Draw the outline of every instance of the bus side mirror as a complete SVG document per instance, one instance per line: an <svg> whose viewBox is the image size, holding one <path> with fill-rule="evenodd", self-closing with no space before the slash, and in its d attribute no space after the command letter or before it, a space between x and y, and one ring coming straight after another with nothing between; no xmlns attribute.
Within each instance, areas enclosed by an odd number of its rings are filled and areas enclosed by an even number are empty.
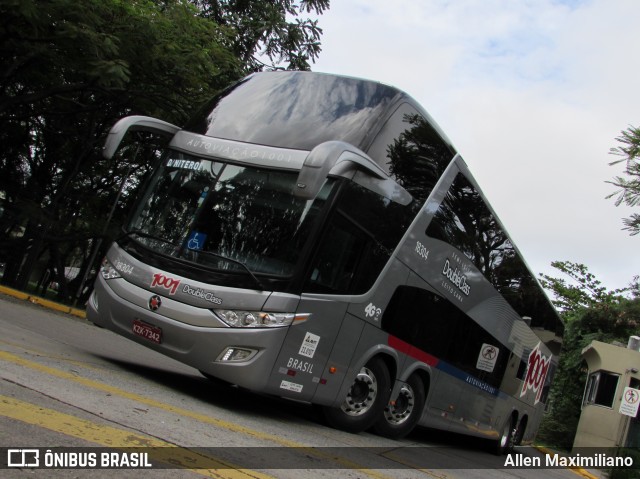
<svg viewBox="0 0 640 479"><path fill-rule="evenodd" d="M307 156L299 173L294 190L294 196L304 199L310 200L316 197L329 173L339 174L349 169L353 168L354 164L358 166L371 176L381 179L388 179L389 177L384 170L377 165L371 158L359 149L348 143L340 141L327 141L313 148Z"/></svg>
<svg viewBox="0 0 640 479"><path fill-rule="evenodd" d="M129 130L146 131L169 136L173 136L180 128L167 122L150 117L142 116L129 116L121 119L112 127L108 135L103 148L103 157L110 160L114 155L121 143L124 137Z"/></svg>

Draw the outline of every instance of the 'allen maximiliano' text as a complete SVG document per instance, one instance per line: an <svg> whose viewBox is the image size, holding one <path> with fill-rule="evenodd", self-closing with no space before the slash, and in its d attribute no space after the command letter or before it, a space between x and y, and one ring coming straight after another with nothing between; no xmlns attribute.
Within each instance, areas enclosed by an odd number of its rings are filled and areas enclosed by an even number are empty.
<svg viewBox="0 0 640 479"><path fill-rule="evenodd" d="M546 467L548 468L561 467L599 468L620 467L633 467L634 462L632 457L615 457L600 453L592 455L584 456L578 454L574 456L546 455L543 457L533 457L520 454L510 454L506 456L504 467Z"/></svg>

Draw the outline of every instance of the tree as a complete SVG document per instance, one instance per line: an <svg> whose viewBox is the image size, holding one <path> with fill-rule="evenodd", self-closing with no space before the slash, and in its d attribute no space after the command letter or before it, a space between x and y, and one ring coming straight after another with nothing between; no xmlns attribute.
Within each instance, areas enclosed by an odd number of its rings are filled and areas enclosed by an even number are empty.
<svg viewBox="0 0 640 479"><path fill-rule="evenodd" d="M625 344L629 336L637 333L640 323L640 298L626 299L606 307L585 308L565 315L566 326L563 341L563 350L549 397L550 411L544 418L537 439L553 447L571 450L581 411L581 406L587 371L581 355L583 349L595 340L607 343L618 342Z"/></svg>
<svg viewBox="0 0 640 479"><path fill-rule="evenodd" d="M565 261L557 261L551 264L571 280L541 275L541 284L554 294L554 303L560 310L566 325L563 341L563 351L550 395L550 412L543 421L537 438L554 447L571 449L580 416L585 377L584 361L581 354L583 349L594 340L610 343L616 341L624 344L630 335L637 334L640 327L640 277L636 276L627 287L609 291L584 265ZM625 176L619 176L609 182L619 189L606 198L616 197L616 205L625 204L632 207L640 205L640 128L630 127L617 138L620 145L610 150L611 154L621 157L610 165L625 162ZM623 221L632 236L640 232L640 215L634 214Z"/></svg>
<svg viewBox="0 0 640 479"><path fill-rule="evenodd" d="M554 278L543 274L541 281L544 287L552 291L555 297L554 303L562 310L562 316L566 325L562 353L549 397L550 410L543 420L538 435L538 440L554 447L571 450L580 415L586 374L581 353L584 348L594 340L610 343L615 341L626 342L629 336L636 333L640 327L640 289L637 276L627 288L608 290L584 265L568 262L555 262L551 264L570 278L572 282L568 282L563 278Z"/></svg>
<svg viewBox="0 0 640 479"><path fill-rule="evenodd" d="M224 29L200 17L188 2L181 0L162 2L99 0L5 1L0 4L0 59L7 68L0 79L0 140L6 147L0 154L1 189L4 194L4 212L0 224L5 235L1 245L8 259L3 282L22 288L26 286L35 263L46 251L58 276L63 276L65 264L62 243L73 249L83 239L93 236L103 217L85 216L87 199L110 202L114 197L120 176L131 169L121 163L104 164L99 155L102 138L116 118L133 113L156 115L177 123L185 122L192 107L242 74L239 62L223 47L227 37ZM149 165L132 165L135 172Z"/></svg>
<svg viewBox="0 0 640 479"><path fill-rule="evenodd" d="M298 18L302 12L320 14L329 8L329 0L265 0L261 1L247 0L197 0L196 3L201 10L201 15L214 21L219 25L229 28L233 31L230 47L235 56L240 59L248 72L259 71L266 67L276 68L277 64L286 63L289 70L310 70L310 63L316 60L321 50L320 37L322 33L317 20ZM270 65L264 64L268 60Z"/></svg>
<svg viewBox="0 0 640 479"><path fill-rule="evenodd" d="M61 296L66 296L64 272L69 263L67 256L75 252L87 260L87 253L98 237L106 233L104 222L123 184L123 201L114 211L114 227L122 222L126 203L155 161L156 151L151 147L137 155L117 156L109 163L99 156L105 135L118 118L132 114L150 115L180 125L217 92L257 67L251 55L239 56L239 45L250 45L241 40L240 30L232 21L232 9L241 10L241 2L221 2L217 5L226 22L218 23L213 17L204 15L200 2L184 0L133 0L125 2L118 0L0 0L0 120L0 246L0 262L7 262L2 283L25 289L29 280L45 276L34 273L37 265L49 270L62 285ZM266 40L285 58L313 59L319 50L302 41L296 43L279 31L266 35L264 25L277 25L276 20L263 21L253 17L256 24L246 24L241 34L248 36L251 25L256 28L257 45ZM296 5L282 1L281 19L317 5L320 12L329 2L316 1ZM269 0L244 2L246 11L258 13L275 4ZM310 43L320 29L302 21Z"/></svg>
<svg viewBox="0 0 640 479"><path fill-rule="evenodd" d="M563 313L570 314L586 308L604 307L618 303L624 299L626 293L637 297L639 293L638 277L634 278L632 282L626 287L613 290L608 290L588 269L584 264L574 263L566 261L555 261L550 264L565 275L569 277L573 284L569 283L563 278L557 278L546 275L541 275L541 285L555 294L553 302Z"/></svg>
<svg viewBox="0 0 640 479"><path fill-rule="evenodd" d="M610 165L625 163L624 176L618 176L609 182L619 189L606 198L616 198L615 202L616 206L623 204L633 207L640 205L640 128L631 126L626 131L622 131L621 136L615 139L619 142L620 146L611 149L609 153L622 158L610 163ZM623 220L625 227L624 229L629 230L631 235L637 235L640 231L640 214L634 213L630 217Z"/></svg>

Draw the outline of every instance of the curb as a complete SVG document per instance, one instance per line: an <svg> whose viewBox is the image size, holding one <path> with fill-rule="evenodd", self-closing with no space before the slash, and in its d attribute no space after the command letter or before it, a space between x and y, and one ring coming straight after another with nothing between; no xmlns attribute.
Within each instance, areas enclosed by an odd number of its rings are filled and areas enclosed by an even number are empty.
<svg viewBox="0 0 640 479"><path fill-rule="evenodd" d="M72 315L86 320L86 311L76 308L75 308L59 303L13 289L4 286L0 286L0 292L18 299L24 300L57 311Z"/></svg>
<svg viewBox="0 0 640 479"><path fill-rule="evenodd" d="M599 476L594 475L582 468L576 467L567 467L571 470L577 474L587 479L600 479ZM545 447L539 446L534 446L536 449L546 455L557 455L558 453L552 450Z"/></svg>

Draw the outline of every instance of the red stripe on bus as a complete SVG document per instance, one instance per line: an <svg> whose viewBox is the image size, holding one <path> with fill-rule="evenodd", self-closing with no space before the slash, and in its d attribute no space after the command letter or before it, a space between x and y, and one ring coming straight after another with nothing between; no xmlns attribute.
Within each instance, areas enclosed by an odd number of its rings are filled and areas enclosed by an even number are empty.
<svg viewBox="0 0 640 479"><path fill-rule="evenodd" d="M389 335L388 340L388 345L393 348L415 359L425 363L431 366L436 366L439 362L438 358L427 353L394 336Z"/></svg>

